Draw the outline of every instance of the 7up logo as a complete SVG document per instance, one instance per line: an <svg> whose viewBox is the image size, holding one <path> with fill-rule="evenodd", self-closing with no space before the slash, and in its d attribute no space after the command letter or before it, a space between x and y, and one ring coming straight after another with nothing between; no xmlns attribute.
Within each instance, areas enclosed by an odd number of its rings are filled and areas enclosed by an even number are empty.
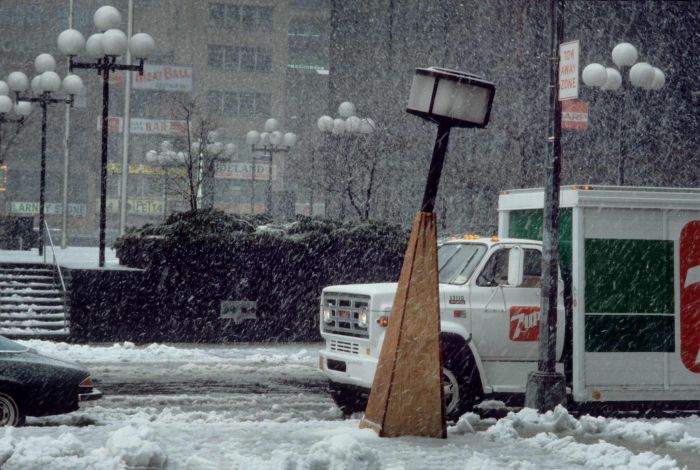
<svg viewBox="0 0 700 470"><path fill-rule="evenodd" d="M680 303L681 307L680 328L681 359L686 368L692 372L700 373L700 221L692 221L683 228L680 235Z"/></svg>

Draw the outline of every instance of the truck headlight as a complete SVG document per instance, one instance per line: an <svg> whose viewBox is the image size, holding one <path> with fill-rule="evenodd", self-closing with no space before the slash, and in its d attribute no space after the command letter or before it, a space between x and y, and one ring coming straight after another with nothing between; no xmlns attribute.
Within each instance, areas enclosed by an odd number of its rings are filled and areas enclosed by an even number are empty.
<svg viewBox="0 0 700 470"><path fill-rule="evenodd" d="M360 311L358 315L358 326L362 328L367 328L369 316L369 313L366 307L363 307Z"/></svg>
<svg viewBox="0 0 700 470"><path fill-rule="evenodd" d="M333 320L331 314L331 310L329 306L323 306L322 311L322 316L324 323L328 324L332 323Z"/></svg>

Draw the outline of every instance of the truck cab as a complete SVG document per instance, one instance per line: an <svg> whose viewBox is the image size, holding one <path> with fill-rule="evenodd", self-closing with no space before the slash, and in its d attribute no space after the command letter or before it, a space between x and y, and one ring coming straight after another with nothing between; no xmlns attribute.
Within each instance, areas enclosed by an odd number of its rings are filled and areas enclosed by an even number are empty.
<svg viewBox="0 0 700 470"><path fill-rule="evenodd" d="M500 395L524 394L528 373L537 369L540 314L541 258L542 247L540 241L467 235L439 243L438 257L441 339L447 417L455 419L483 398ZM386 328L391 320L391 308L397 287L396 283L328 286L322 292L320 327L326 346L320 353L320 367L329 380L332 395L342 410L348 413L362 408L371 387ZM564 306L560 295L558 310L557 354L559 370L564 370L561 363L564 341Z"/></svg>

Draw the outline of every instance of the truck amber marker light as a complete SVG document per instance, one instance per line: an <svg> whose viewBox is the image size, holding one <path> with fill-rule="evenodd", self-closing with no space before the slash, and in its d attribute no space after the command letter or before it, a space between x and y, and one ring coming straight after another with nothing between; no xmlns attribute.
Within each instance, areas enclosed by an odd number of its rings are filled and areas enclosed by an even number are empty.
<svg viewBox="0 0 700 470"><path fill-rule="evenodd" d="M695 220L685 225L680 234L680 303L681 307L680 318L680 327L681 359L685 367L691 372L700 373L700 220Z"/></svg>

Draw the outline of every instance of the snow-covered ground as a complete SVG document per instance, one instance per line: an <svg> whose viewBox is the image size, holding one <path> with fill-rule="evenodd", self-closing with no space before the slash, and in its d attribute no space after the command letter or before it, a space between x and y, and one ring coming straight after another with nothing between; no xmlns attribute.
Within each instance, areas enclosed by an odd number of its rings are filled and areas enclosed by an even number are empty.
<svg viewBox="0 0 700 470"><path fill-rule="evenodd" d="M11 250L0 250L0 263L43 263L45 258L47 263L53 263L54 252L59 265L70 268L97 268L99 259L99 251L97 247L68 247L64 249L57 247L53 251L49 245L44 251L46 256L39 256L37 247L27 251ZM119 262L114 249L107 248L105 251L105 267L113 269L119 267Z"/></svg>
<svg viewBox="0 0 700 470"><path fill-rule="evenodd" d="M323 378L317 369L317 344L257 345L153 345L138 347L129 343L110 345L71 345L41 341L23 341L40 352L86 365L107 395L95 406L64 416L29 419L26 427L0 430L0 466L4 469L119 469L123 468L214 469L356 470L367 469L649 469L700 468L700 417L689 417L670 420L638 420L589 417L574 418L562 408L542 416L527 408L497 421L468 414L450 428L447 439L402 438L382 439L371 431L358 429L359 417L344 420L326 392Z"/></svg>

